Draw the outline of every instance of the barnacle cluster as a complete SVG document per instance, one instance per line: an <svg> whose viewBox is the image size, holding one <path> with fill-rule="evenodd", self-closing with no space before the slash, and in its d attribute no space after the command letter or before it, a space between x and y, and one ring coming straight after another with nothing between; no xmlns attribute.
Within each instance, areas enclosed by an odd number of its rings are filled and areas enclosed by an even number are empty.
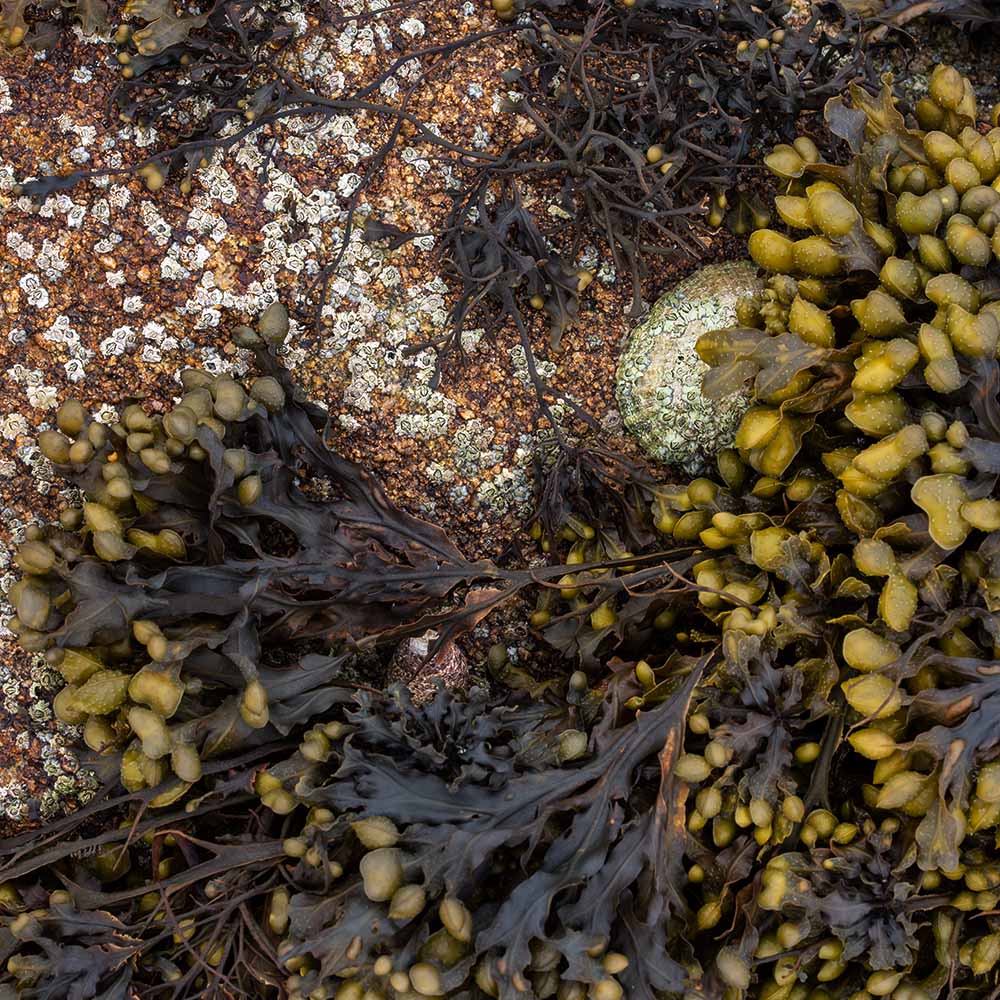
<svg viewBox="0 0 1000 1000"><path fill-rule="evenodd" d="M289 80L276 64L297 35L283 21L290 8L273 0L258 0L234 6L206 5L177 6L170 0L128 0L117 12L124 20L115 27L109 21L105 0L82 0L61 5L71 9L87 35L99 31L109 39L121 78L111 97L120 121L158 130L163 140L150 156L121 169L138 176L152 193L161 190L173 176L184 194L192 191L195 171L208 165L217 151L230 149L237 140L229 132L235 113L241 113L249 131L268 123L286 104L299 106L322 99ZM41 49L58 38L60 27L47 22L29 28L22 15L27 3L17 0L0 10L0 35ZM42 200L55 191L100 173L86 166L61 176L42 174L18 185L16 190Z"/></svg>

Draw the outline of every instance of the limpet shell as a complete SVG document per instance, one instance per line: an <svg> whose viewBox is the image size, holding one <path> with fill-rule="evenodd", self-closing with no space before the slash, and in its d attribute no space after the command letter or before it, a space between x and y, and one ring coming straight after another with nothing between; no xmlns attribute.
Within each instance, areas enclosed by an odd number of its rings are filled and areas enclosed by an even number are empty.
<svg viewBox="0 0 1000 1000"><path fill-rule="evenodd" d="M763 288L754 265L746 260L708 265L677 284L657 300L646 319L631 332L619 363L616 381L616 395L625 427L635 436L649 456L693 474L703 473L719 449L731 445L737 428L749 404L749 394L741 392L713 401L702 394L702 380L709 367L696 355L696 342L704 332L737 325L736 308L738 300Z"/></svg>

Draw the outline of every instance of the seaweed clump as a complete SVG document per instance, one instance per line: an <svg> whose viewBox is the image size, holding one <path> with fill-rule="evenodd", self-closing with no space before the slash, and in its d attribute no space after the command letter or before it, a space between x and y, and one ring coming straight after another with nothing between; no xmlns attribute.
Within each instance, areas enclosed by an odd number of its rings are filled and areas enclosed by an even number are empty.
<svg viewBox="0 0 1000 1000"><path fill-rule="evenodd" d="M594 278L593 270L575 264L585 246L595 239L606 261L631 282L633 318L642 313L641 282L656 256L702 256L701 234L726 222L738 236L767 224L768 210L737 179L742 164L771 135L790 136L801 113L818 110L826 100L869 73L863 38L852 19L815 15L799 27L787 24L788 3L643 2L622 4L532 3L493 4L502 22L523 14L525 56L503 75L512 92L506 108L527 135L491 157L467 158L472 170L456 192L445 228L444 252L463 288L442 346L455 347L471 310L488 301L480 319L491 332L508 319L521 329L523 303L547 315L553 347L578 314L579 299ZM551 203L548 215L525 208L522 193L527 184Z"/></svg>
<svg viewBox="0 0 1000 1000"><path fill-rule="evenodd" d="M142 988L145 995L418 1000L435 997L764 1000L919 1000L995 993L1000 955L1000 738L997 676L1000 510L998 218L999 126L979 123L970 84L950 67L937 67L911 121L896 107L890 86L827 103L826 122L851 152L844 166L828 162L802 137L771 152L766 163L785 185L774 210L791 232L756 230L749 249L767 277L763 292L740 303L738 326L701 337L709 395L750 383L754 402L714 475L678 487L648 482L630 496L631 551L600 521L565 511L558 534L533 533L551 560L530 573L538 592L532 624L575 668L544 681L524 676L501 646L489 654L498 689L413 706L404 689L309 694L283 740L241 743L237 759L207 759L199 795L149 811L156 787L110 797L49 828L0 845L0 948L7 957L7 979L26 997ZM220 476L226 445L249 452L249 515L268 496L273 519L297 535L306 516L300 496L270 493L262 455L315 461L317 412L294 402L290 384L273 375L285 397L265 385L224 419L224 442L197 431L198 459L164 416L164 434ZM393 593L354 621L355 639L412 613L446 621L444 579L503 579L514 594L525 577L483 564L465 567L438 538L436 563L367 562L383 550L369 541L305 576L314 589L330 574L367 603ZM57 584L55 537L29 539L19 556L29 578L16 597L28 645L57 647L85 592ZM240 486L226 478L200 536L209 554L213 530L239 546L244 576L264 535L241 519ZM273 596L282 638L329 629L328 602ZM145 535L131 538L91 526L87 546L133 546L122 559L126 584L141 578ZM96 448L77 413L46 451ZM179 517L136 524L151 535L191 523ZM346 504L352 530L369 530L372 507L356 517ZM156 480L155 511L172 509ZM284 564L275 553L262 560L276 574ZM260 655L243 643L241 664ZM128 481L146 482L134 463Z"/></svg>
<svg viewBox="0 0 1000 1000"><path fill-rule="evenodd" d="M836 97L825 108L829 128L851 151L847 165L829 164L803 136L775 148L765 162L785 184L774 208L793 236L763 228L750 237L751 254L767 275L767 288L740 305L740 326L702 336L709 395L751 384L754 404L718 463L718 476L658 490L649 514L661 538L691 554L656 560L650 546L607 565L608 541L592 524L575 524L564 578L540 591L536 622L550 641L585 664L568 688L587 692L589 674L604 692L604 712L566 767L566 799L549 800L544 777L495 782L494 806L466 804L460 778L433 791L399 755L351 754L361 729L330 756L336 767L325 794L311 775L296 776L296 790L390 827L390 852L359 865L355 884L373 906L401 894L399 916L416 922L414 937L382 963L377 934L347 938L335 912L312 941L292 923L292 950L308 989L346 964L358 993L381 987L367 977L405 972L391 988L431 996L465 988L471 974L486 995L684 995L777 998L937 997L958 989L986 995L999 957L996 766L996 540L1000 529L996 258L997 126L978 125L972 87L950 67L940 66L909 122L896 106L888 79L877 96L852 88L852 107ZM487 905L474 866L501 842L509 815L529 846L495 910ZM434 908L448 905L457 918L440 946ZM329 941L344 943L343 959L329 963ZM368 893L368 866L387 880ZM527 835L519 809L538 807ZM496 840L477 839L483 816ZM511 870L494 854L491 877ZM425 842L448 846L425 856Z"/></svg>
<svg viewBox="0 0 1000 1000"><path fill-rule="evenodd" d="M18 611L10 626L28 651L42 652L67 683L54 700L55 713L65 723L83 726L84 741L102 760L119 762L121 783L130 791L158 787L171 778L150 805L168 805L201 778L203 760L285 734L337 700L338 659L315 653L339 641L393 630L435 609L463 578L479 574L437 528L397 511L374 479L330 450L324 441L327 414L302 401L271 350L289 330L286 310L276 303L261 316L257 332L244 327L241 342L253 344L266 373L245 386L232 377L187 368L180 375L183 391L179 403L160 415L129 403L111 426L97 422L75 399L64 403L55 417L58 428L42 431L38 445L60 475L80 489L83 503L63 509L57 526L31 526L14 559L24 574L8 595Z"/></svg>
<svg viewBox="0 0 1000 1000"><path fill-rule="evenodd" d="M32 18L30 23L26 15L33 13L32 8L36 8L38 14L49 14L56 5L50 2L33 3L29 0L6 0L0 7L0 44L6 50L17 50L24 47L36 50L46 49L57 42L63 29L56 19L49 20ZM90 36L106 32L109 27L107 0L67 0L59 4L67 13L69 17L78 22L84 34Z"/></svg>
<svg viewBox="0 0 1000 1000"><path fill-rule="evenodd" d="M974 41L992 38L998 26L997 18L990 5L979 0L925 0L917 4L910 0L842 0L842 5L877 24L869 33L875 38L884 37L891 29L901 30L916 19L924 19L950 22L967 32Z"/></svg>
<svg viewBox="0 0 1000 1000"><path fill-rule="evenodd" d="M761 229L750 238L750 253L769 277L766 291L741 305L741 327L705 334L697 349L712 369L704 386L711 395L752 380L754 402L719 465L724 482L744 494L736 505L717 484L693 484L663 510L664 526L715 551L694 569L701 604L718 617L727 664L704 709L709 741L686 766L699 785L688 827L706 851L694 874L703 891L698 923L705 930L731 918L740 928L715 963L724 980L748 985L753 965L762 996L794 996L800 979L832 996L937 996L945 989L982 988L997 959L995 829L998 818L990 783L997 753L995 704L989 691L998 647L996 590L998 412L997 176L1000 129L979 123L971 84L951 67L937 66L910 122L896 107L888 78L877 98L852 87L852 108L836 97L825 108L828 125L851 149L847 166L824 163L805 142L779 146L764 161L785 186L774 207L792 235ZM714 851L751 836L767 863L743 898L718 881ZM821 736L807 733L822 718Z"/></svg>

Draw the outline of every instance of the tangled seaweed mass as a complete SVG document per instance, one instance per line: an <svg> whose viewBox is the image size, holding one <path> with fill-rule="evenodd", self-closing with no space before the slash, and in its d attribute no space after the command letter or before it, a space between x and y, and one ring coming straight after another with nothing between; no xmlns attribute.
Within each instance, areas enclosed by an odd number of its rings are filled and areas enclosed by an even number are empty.
<svg viewBox="0 0 1000 1000"><path fill-rule="evenodd" d="M110 99L121 119L157 130L159 141L134 162L20 179L19 192L41 199L86 180L134 174L154 193L175 182L184 195L195 189L198 169L233 150L250 135L298 121L309 126L341 114L372 116L390 126L388 138L377 145L349 197L344 241L302 293L318 322L330 283L338 273L356 226L369 238L396 246L429 233L404 231L371 215L370 188L402 138L409 136L456 171L431 230L438 239L440 267L459 287L449 326L427 340L444 353L461 350L462 332L481 324L490 334L510 324L523 332L533 309L547 316L553 347L578 317L580 300L595 274L576 260L595 238L609 262L632 283L634 317L643 309L639 285L654 258L703 255L704 222L714 229L726 221L738 235L767 217L762 205L738 180L745 157L769 135L793 134L796 119L871 72L858 21L829 5L798 26L787 23L789 4L782 0L750 5L746 0L660 0L648 3L583 3L565 0L495 0L487 27L393 57L375 78L335 96L315 90L299 66L303 41L323 24L354 30L377 18L381 4L349 14L315 0L300 4L271 0L188 5L179 14L168 0L128 0L120 11L126 20L112 34L120 79ZM410 107L414 95L433 85L454 54L491 47L506 36L517 37L522 57L503 73L509 96L498 109L520 138L500 148L464 146L417 117ZM27 24L25 0L0 3L0 38L11 48L45 48L61 36L58 19ZM64 16L80 20L85 32L111 32L104 0L66 0ZM383 99L397 72L409 79L401 102ZM311 24L302 38L291 28L297 15ZM266 175L273 154L268 153L259 170Z"/></svg>
<svg viewBox="0 0 1000 1000"><path fill-rule="evenodd" d="M896 107L889 79L876 97L859 88L826 104L827 127L850 151L845 166L824 161L808 137L778 146L765 161L783 185L774 210L791 234L758 228L748 241L766 287L739 304L739 326L705 334L699 342L710 397L750 383L754 400L714 476L676 487L648 483L631 551L609 527L566 511L557 530L531 529L550 564L529 573L466 560L438 531L393 509L372 479L327 448L323 412L302 402L271 348L286 330L280 306L237 336L255 349L263 375L248 385L187 370L181 403L161 418L130 405L110 428L68 403L40 446L85 499L20 547L15 626L26 649L42 652L67 680L55 706L63 719L79 723L106 782L101 795L74 815L0 845L2 995L14 997L265 997L409 1000L434 997L857 1000L996 996L1000 938L1000 687L996 663L1000 641L1000 364L1000 126L978 123L972 87L953 68L937 66L911 121ZM402 687L384 693L356 682L338 642L436 624L447 630L532 587L537 597L530 623L577 668L544 681L520 675L501 647L490 652L497 690L446 693L417 708Z"/></svg>

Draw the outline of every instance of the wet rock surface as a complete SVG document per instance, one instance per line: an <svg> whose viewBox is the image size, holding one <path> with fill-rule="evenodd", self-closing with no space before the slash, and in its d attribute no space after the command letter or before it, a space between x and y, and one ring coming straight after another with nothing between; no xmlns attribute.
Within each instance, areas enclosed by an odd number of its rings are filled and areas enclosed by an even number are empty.
<svg viewBox="0 0 1000 1000"><path fill-rule="evenodd" d="M118 168L138 161L160 147L166 138L107 114L119 68L107 39L85 38L74 27L44 56L20 50L0 60L0 718L0 830L47 818L88 786L70 749L76 735L53 717L49 703L57 677L20 649L3 623L12 614L1 594L16 577L10 554L30 523L52 520L60 504L73 500L34 443L66 398L77 397L105 423L117 419L116 403L128 396L161 413L181 394L176 372L189 364L213 372L245 373L249 354L231 345L230 332L279 298L293 310L284 359L310 397L331 411L334 447L379 475L394 503L442 525L469 555L496 556L532 509L532 459L539 431L524 351L512 330L491 341L475 328L466 331L463 356L446 360L437 379L432 350L407 350L445 329L456 291L445 278L433 235L391 249L362 237L366 217L410 231L431 231L448 208L455 158L405 133L359 204L358 215L316 328L310 288L344 243L352 193L372 156L391 132L391 122L371 113L341 114L258 133L195 173L192 192L186 196L172 182L153 194L136 178L121 173L78 185L35 203L14 191L23 178L81 168ZM333 6L344 24L320 29L292 9L302 76L320 92L335 97L370 79L398 57L496 26L489 5L417 3L372 16L367 6L346 0ZM584 246L577 262L598 272L582 303L583 321L568 331L557 354L549 350L545 317L531 315L537 369L605 423L616 419L611 389L618 342L627 328L628 291L595 246ZM411 98L410 111L454 142L478 149L501 146L510 140L511 118L499 112L508 90L500 74L515 58L518 43L505 35L439 64ZM379 93L387 101L419 77L404 68ZM672 278L669 265L649 278L654 289ZM112 24L121 18L121 5L111 5Z"/></svg>
<svg viewBox="0 0 1000 1000"><path fill-rule="evenodd" d="M470 665L465 653L453 642L447 642L434 654L430 655L434 643L438 638L438 634L432 630L423 635L407 639L400 643L390 662L386 677L386 684L399 683L406 685L415 704L422 705L432 700L439 684L452 690L463 691L468 689L472 676Z"/></svg>

